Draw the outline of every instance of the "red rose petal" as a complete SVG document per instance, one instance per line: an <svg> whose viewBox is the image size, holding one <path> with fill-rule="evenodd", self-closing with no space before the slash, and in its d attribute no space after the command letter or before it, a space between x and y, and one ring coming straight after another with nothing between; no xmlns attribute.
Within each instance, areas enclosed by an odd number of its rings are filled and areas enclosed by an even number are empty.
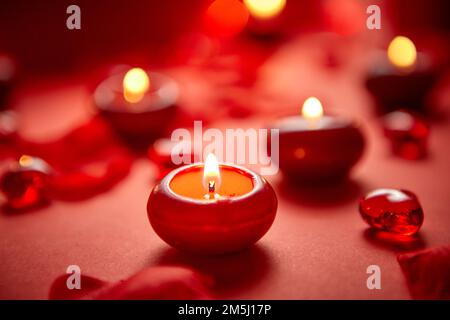
<svg viewBox="0 0 450 320"><path fill-rule="evenodd" d="M79 200L91 197L108 190L121 180L128 174L132 164L132 158L124 149L116 147L99 154L98 158L89 162L79 163L77 168L70 170L60 170L53 176L50 183L52 195L56 198L62 200Z"/></svg>
<svg viewBox="0 0 450 320"><path fill-rule="evenodd" d="M52 299L83 299L106 300L160 300L169 299L173 300L190 299L209 299L210 295L206 287L209 281L203 276L190 269L182 267L150 267L139 272L127 279L114 283L107 283L92 277L86 276L81 277L81 290L69 290L66 285L66 280L69 275L62 275L56 279L51 288L49 298Z"/></svg>
<svg viewBox="0 0 450 320"><path fill-rule="evenodd" d="M60 200L74 201L86 199L108 190L125 177L128 173L132 164L132 155L117 139L115 135L102 119L94 117L88 122L76 128L66 135L54 141L45 143L35 143L21 139L18 148L25 153L39 156L47 161L55 171L49 180L51 196Z"/></svg>
<svg viewBox="0 0 450 320"><path fill-rule="evenodd" d="M412 297L415 299L450 299L450 245L442 247L424 250L412 253L400 254L397 258L407 282L408 287Z"/></svg>
<svg viewBox="0 0 450 320"><path fill-rule="evenodd" d="M103 287L108 285L108 283L93 277L81 275L81 289L68 289L67 284L67 280L70 274L64 274L55 279L50 289L49 298L51 300L71 300L82 299L92 292L98 290Z"/></svg>

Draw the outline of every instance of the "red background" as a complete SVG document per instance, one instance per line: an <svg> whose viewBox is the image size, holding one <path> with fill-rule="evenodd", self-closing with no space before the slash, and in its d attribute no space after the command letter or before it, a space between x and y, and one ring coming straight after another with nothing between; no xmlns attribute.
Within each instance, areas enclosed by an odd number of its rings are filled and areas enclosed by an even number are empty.
<svg viewBox="0 0 450 320"><path fill-rule="evenodd" d="M241 73L253 56L260 59L251 66L250 93L254 100L239 99L230 91L223 91L248 109L249 117L218 117L215 105L208 103L219 97L185 94L183 107L195 116L200 114L216 127L244 127L264 124L282 106L285 111L296 112L303 98L313 94L320 96L325 107L362 121L368 144L364 157L355 169L350 184L337 188L295 190L284 184L281 175L267 178L275 187L279 201L277 219L267 235L251 250L232 256L210 258L189 256L176 252L159 239L150 227L145 210L149 193L154 184L155 166L143 157L137 159L129 176L109 192L83 202L55 202L45 209L16 215L0 214L0 298L47 298L50 283L71 264L79 265L83 273L111 281L124 278L148 266L175 264L191 266L216 278L215 294L221 298L266 299L351 299L410 298L395 255L400 252L450 243L449 176L450 150L448 146L450 127L447 120L448 110L444 108L439 121L433 122L429 157L423 161L409 162L392 156L374 114L372 101L362 84L370 60L367 53L382 42L384 34L392 30L432 30L432 35L449 32L441 16L444 8L424 5L424 1L398 1L382 7L391 19L382 32L342 39L318 33L329 30L318 2L288 1L289 16L283 24L289 38L275 45L256 49L244 38L220 51L215 61L237 54ZM214 92L215 86L205 87L211 70L204 66L196 69L177 57L185 48L179 44L186 32L198 30L201 14L208 2L197 1L114 1L78 2L82 10L82 31L70 31L65 28L67 2L2 1L0 5L0 33L1 49L11 53L19 62L22 81L14 92L13 107L20 115L20 131L31 140L42 141L59 137L90 117L90 84L99 80L97 71L109 63L124 62L162 67L182 84L182 89L192 88ZM419 196L425 212L425 223L418 236L407 242L394 242L370 231L357 213L357 198L365 192L377 187L397 187L411 190ZM372 264L380 265L382 272L382 290L368 290L366 268ZM329 46L342 58L339 68L331 70L323 66L320 51ZM213 79L235 68L233 64L213 69ZM448 80L437 93L448 100ZM415 19L396 19L397 16L419 17ZM261 103L268 96L275 102ZM191 105L202 106L192 112Z"/></svg>

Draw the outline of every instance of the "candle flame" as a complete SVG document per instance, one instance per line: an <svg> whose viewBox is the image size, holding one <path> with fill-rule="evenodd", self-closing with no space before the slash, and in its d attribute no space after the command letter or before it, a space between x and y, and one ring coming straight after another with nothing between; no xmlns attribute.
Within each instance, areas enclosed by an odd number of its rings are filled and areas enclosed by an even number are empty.
<svg viewBox="0 0 450 320"><path fill-rule="evenodd" d="M33 161L33 157L32 157L28 155L22 155L19 159L19 163L20 165L25 167L30 166Z"/></svg>
<svg viewBox="0 0 450 320"><path fill-rule="evenodd" d="M244 0L244 3L252 16L262 19L269 19L274 17L278 15L284 8L286 4L286 0Z"/></svg>
<svg viewBox="0 0 450 320"><path fill-rule="evenodd" d="M123 79L123 92L125 100L131 103L136 103L142 100L145 94L150 88L150 82L149 78L147 74L143 69L139 68L131 68L125 75Z"/></svg>
<svg viewBox="0 0 450 320"><path fill-rule="evenodd" d="M310 98L306 99L303 105L302 110L302 115L304 118L313 120L322 118L323 112L323 108L321 103L319 99L315 97L308 97Z"/></svg>
<svg viewBox="0 0 450 320"><path fill-rule="evenodd" d="M221 180L219 166L217 159L215 155L211 153L207 157L204 165L203 180L203 184L206 191L213 194L216 193L220 186Z"/></svg>
<svg viewBox="0 0 450 320"><path fill-rule="evenodd" d="M417 53L416 48L413 42L409 38L402 36L396 36L390 43L388 47L387 54L390 61L394 66L401 68L407 68L412 66L415 64L417 57Z"/></svg>

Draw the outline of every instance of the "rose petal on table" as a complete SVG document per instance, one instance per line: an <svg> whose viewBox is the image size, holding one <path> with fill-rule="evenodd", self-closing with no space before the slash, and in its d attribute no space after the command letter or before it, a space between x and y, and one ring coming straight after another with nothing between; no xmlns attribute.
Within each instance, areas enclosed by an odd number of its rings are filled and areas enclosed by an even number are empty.
<svg viewBox="0 0 450 320"><path fill-rule="evenodd" d="M93 160L90 162L79 163L77 168L65 171L63 170L57 171L51 178L50 183L52 196L60 200L73 201L87 199L110 189L127 176L130 170L133 160L131 156L126 150L119 148L111 148L107 152L103 152L98 155L98 159Z"/></svg>
<svg viewBox="0 0 450 320"><path fill-rule="evenodd" d="M128 150L117 138L114 133L103 120L98 117L94 117L87 122L75 128L64 136L52 141L44 143L38 143L21 139L21 143L17 147L19 153L28 154L41 157L51 165L54 171L50 178L51 196L59 200L74 201L87 199L109 190L128 175L133 161L133 156Z"/></svg>
<svg viewBox="0 0 450 320"><path fill-rule="evenodd" d="M210 299L211 296L207 288L210 284L210 280L196 272L187 268L181 267L151 267L143 270L135 274L129 278L115 283L108 283L92 277L86 276L81 277L81 290L69 290L66 285L66 280L71 275L64 275L57 278L53 284L50 291L50 299L82 299L105 300L177 300Z"/></svg>
<svg viewBox="0 0 450 320"><path fill-rule="evenodd" d="M450 299L450 246L442 246L444 247L433 248L411 253L399 254L397 258L407 282L408 287L412 297L415 299Z"/></svg>
<svg viewBox="0 0 450 320"><path fill-rule="evenodd" d="M67 279L73 274L63 274L55 279L55 280L51 286L49 296L49 300L75 300L82 299L90 293L98 290L103 287L108 285L108 283L99 279L90 276L80 275L81 289L69 289L67 285Z"/></svg>

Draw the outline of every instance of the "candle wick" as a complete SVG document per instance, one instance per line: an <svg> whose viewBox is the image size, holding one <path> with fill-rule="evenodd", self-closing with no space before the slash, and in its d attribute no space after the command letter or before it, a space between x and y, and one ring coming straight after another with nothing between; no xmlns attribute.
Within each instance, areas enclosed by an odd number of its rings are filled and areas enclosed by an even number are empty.
<svg viewBox="0 0 450 320"><path fill-rule="evenodd" d="M211 180L213 181L209 181L208 186L208 192L210 193L214 193L215 191L215 181Z"/></svg>
<svg viewBox="0 0 450 320"><path fill-rule="evenodd" d="M215 193L215 181L212 180L208 182L208 194L205 194L204 198L209 200L213 199L217 199L219 198L218 194Z"/></svg>

